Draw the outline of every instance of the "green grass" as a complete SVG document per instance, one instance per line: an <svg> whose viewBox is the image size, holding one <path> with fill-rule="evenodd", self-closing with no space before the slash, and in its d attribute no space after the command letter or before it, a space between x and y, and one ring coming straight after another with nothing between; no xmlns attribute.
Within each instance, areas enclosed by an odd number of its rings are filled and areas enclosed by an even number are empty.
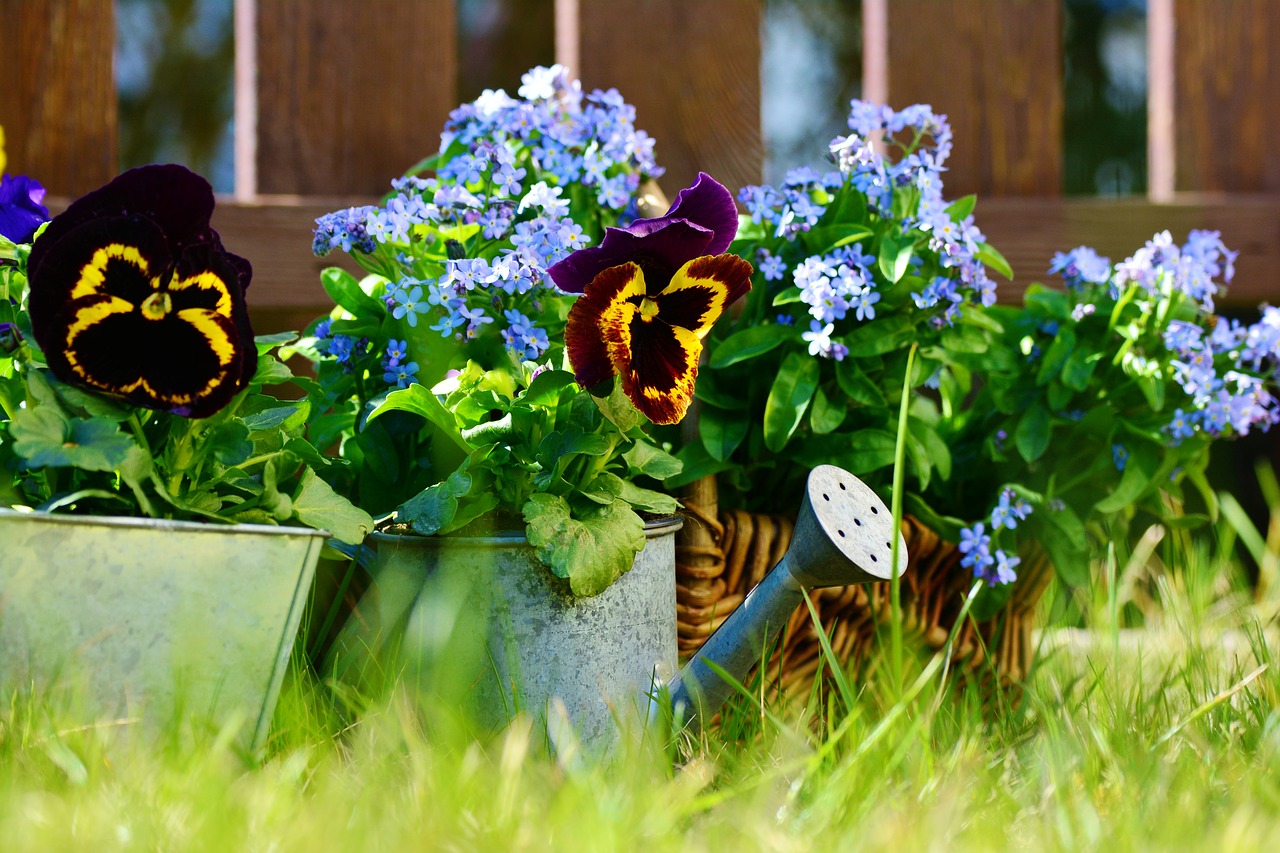
<svg viewBox="0 0 1280 853"><path fill-rule="evenodd" d="M1169 849L1280 849L1280 677L1266 629L1276 610L1269 593L1256 601L1225 550L1155 532L1134 553L1118 555L1111 570L1115 586L1069 602L1094 629L1048 637L1042 664L1020 697L992 696L968 685L966 674L907 653L900 701L892 678L850 682L800 709L737 696L720 730L672 752L652 738L630 740L605 760L554 761L526 722L483 744L468 737L450 710L397 692L376 703L314 683L300 670L285 688L266 758L258 761L237 750L234 730L210 731L187 719L148 736L129 724L85 729L55 701L17 693L0 712L0 846L7 853L30 850L521 850ZM1119 629L1122 621L1145 623L1142 634ZM1045 600L1046 614L1065 611L1063 601ZM1261 556L1275 551L1262 536Z"/></svg>

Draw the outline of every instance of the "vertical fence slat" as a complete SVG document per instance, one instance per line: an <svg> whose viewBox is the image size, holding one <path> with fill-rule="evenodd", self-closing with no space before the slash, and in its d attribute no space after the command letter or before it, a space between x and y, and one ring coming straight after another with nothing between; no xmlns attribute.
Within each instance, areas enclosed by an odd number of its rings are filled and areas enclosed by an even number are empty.
<svg viewBox="0 0 1280 853"><path fill-rule="evenodd" d="M1174 0L1175 105L1176 185L1178 190L1241 192L1280 191L1280 159L1273 154L1280 131L1280 4L1272 0Z"/></svg>
<svg viewBox="0 0 1280 853"><path fill-rule="evenodd" d="M1046 0L878 0L888 8L888 97L896 108L921 101L948 115L954 132L954 148L945 178L949 197L977 192L989 195L1057 195L1061 194L1063 113L1062 66L1062 11L1060 1Z"/></svg>
<svg viewBox="0 0 1280 853"><path fill-rule="evenodd" d="M761 0L637 0L626 2L595 0L558 1L558 58L579 61L571 69L588 89L616 87L637 110L636 125L655 137L658 162L668 170L661 182L669 195L692 182L698 170L707 171L732 189L761 181L763 151L760 124L760 48ZM576 42L563 24L563 16L577 12Z"/></svg>
<svg viewBox="0 0 1280 853"><path fill-rule="evenodd" d="M117 145L117 102L113 73L115 32L113 0L0 0L0 11L5 45L0 63L0 125L4 126L9 171L28 174L43 183L52 195L75 196L101 185L115 173Z"/></svg>
<svg viewBox="0 0 1280 853"><path fill-rule="evenodd" d="M456 100L456 24L454 0L257 0L257 189L259 193L319 195L376 195L385 191L390 180L439 147L439 129Z"/></svg>

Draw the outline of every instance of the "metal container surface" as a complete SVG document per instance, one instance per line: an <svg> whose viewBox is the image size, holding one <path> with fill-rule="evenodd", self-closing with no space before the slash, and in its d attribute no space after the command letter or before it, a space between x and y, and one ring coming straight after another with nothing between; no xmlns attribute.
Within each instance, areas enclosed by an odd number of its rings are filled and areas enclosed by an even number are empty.
<svg viewBox="0 0 1280 853"><path fill-rule="evenodd" d="M61 516L0 510L0 690L32 684L70 692L96 720L142 717L149 722L163 722L182 712L208 714L216 723L241 715L249 724L250 746L257 750L264 742L326 533L306 529L250 525L221 525L149 519Z"/></svg>
<svg viewBox="0 0 1280 853"><path fill-rule="evenodd" d="M521 709L546 726L557 700L563 704L573 730L585 746L606 746L618 737L618 719L643 719L650 691L674 673L677 660L675 609L674 536L683 522L678 518L648 526L647 543L630 570L599 595L582 598L571 595L567 584L541 564L523 536L465 537L371 536L369 543L375 548L374 585L339 640L338 670L349 675L377 657L384 674L389 663L425 689L460 698L482 727L498 729Z"/></svg>

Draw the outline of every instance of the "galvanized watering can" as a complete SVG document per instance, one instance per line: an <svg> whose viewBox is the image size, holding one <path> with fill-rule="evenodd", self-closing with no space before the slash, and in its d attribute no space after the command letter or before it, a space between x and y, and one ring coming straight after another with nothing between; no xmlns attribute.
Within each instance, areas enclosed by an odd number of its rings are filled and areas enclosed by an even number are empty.
<svg viewBox="0 0 1280 853"><path fill-rule="evenodd" d="M899 564L906 564L906 546L885 504L860 480L840 468L824 464L811 472L790 547L781 560L679 673L663 684L675 668L675 600L672 537L679 524L652 529L634 568L600 596L575 600L560 590L520 538L507 538L513 549L497 555L502 537L474 538L465 546L446 537L375 537L375 547L351 553L374 574L374 589L342 636L330 665L341 673L364 666L383 649L398 645L408 673L426 682L463 681L469 703L488 724L501 726L515 709L534 711L551 729L567 720L586 747L604 746L618 736L617 720L628 716L628 703L650 724L660 715L659 695L668 693L675 720L688 732L713 715L735 688L719 672L741 682L764 653L809 589L886 580L891 576L893 538L898 537Z"/></svg>

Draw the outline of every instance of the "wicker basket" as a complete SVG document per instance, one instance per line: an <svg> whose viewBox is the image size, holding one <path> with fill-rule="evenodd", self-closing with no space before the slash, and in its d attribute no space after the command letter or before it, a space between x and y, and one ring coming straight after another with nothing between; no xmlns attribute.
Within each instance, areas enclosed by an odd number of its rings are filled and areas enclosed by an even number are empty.
<svg viewBox="0 0 1280 853"><path fill-rule="evenodd" d="M794 520L786 516L755 514L737 510L717 512L714 477L695 482L683 500L689 517L676 547L678 641L681 654L691 656L788 549ZM961 556L956 545L946 541L909 515L902 520L908 560L900 591L905 631L917 644L939 650L944 646L972 583L970 572L959 565ZM996 616L979 624L967 619L957 635L952 654L954 664L978 673L981 678L994 672L1002 685L1018 685L1028 672L1034 652L1031 640L1032 612L1053 574L1045 553L1024 556L1012 597ZM890 620L889 583L818 590L810 594L834 650L846 667L867 674L877 665L877 628ZM767 671L779 674L779 687L787 696L808 696L821 660L821 645L806 606L793 613Z"/></svg>

